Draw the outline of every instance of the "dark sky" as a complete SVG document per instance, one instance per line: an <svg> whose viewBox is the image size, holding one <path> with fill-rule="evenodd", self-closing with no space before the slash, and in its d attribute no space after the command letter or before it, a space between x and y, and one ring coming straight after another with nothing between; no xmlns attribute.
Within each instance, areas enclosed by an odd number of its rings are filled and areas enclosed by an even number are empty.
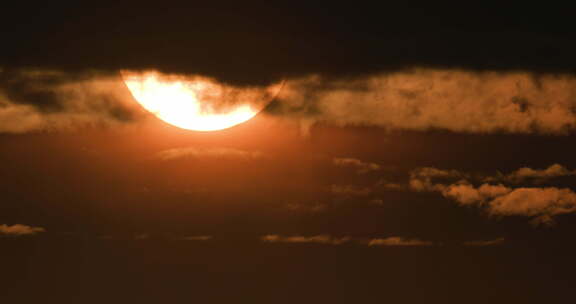
<svg viewBox="0 0 576 304"><path fill-rule="evenodd" d="M566 303L572 300L576 223L576 144L576 37L571 9L551 5L481 6L465 2L457 6L402 4L369 5L357 2L342 4L247 3L175 6L100 2L34 7L26 3L7 6L0 14L0 239L1 262L0 299L18 303L36 303L50 298L63 303L181 303L195 301L210 303L365 303L369 302L444 303ZM206 132L187 131L163 122L140 106L122 81L120 70L155 70L167 74L211 76L231 88L263 90L272 83L282 86L268 106L252 120L225 130Z"/></svg>
<svg viewBox="0 0 576 304"><path fill-rule="evenodd" d="M219 77L223 80L245 84L261 83L284 77L314 73L333 75L354 75L413 66L456 67L485 70L523 69L542 71L574 71L576 64L573 54L576 50L570 9L529 4L488 6L464 3L455 6L402 4L398 3L378 5L362 3L342 4L244 3L230 5L216 2L185 6L163 6L124 2L107 5L99 1L95 6L83 3L32 8L27 5L3 10L3 31L2 64L10 66L44 66L79 69L156 68L172 72L200 73Z"/></svg>

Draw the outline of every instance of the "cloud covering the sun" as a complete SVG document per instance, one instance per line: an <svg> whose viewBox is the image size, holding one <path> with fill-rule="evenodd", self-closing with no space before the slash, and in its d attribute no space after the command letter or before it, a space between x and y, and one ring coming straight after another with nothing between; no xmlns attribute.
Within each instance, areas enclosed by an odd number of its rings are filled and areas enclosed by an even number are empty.
<svg viewBox="0 0 576 304"><path fill-rule="evenodd" d="M340 126L375 126L391 129L426 131L440 129L454 132L479 133L567 134L576 129L576 77L566 74L538 74L526 72L484 72L449 69L432 69L417 68L409 70L403 70L353 78L339 77L328 78L316 75L298 78L287 79L276 99L265 111L269 114L299 121L305 134L316 123ZM118 74L89 72L76 73L47 70L0 70L0 133L19 133L58 130L68 130L89 127L115 127L141 121L146 114L135 102ZM374 166L364 166L359 172L374 171ZM338 160L343 165L354 165L348 160ZM231 94L228 99L234 99L239 96ZM252 90L266 90L266 88L252 88Z"/></svg>

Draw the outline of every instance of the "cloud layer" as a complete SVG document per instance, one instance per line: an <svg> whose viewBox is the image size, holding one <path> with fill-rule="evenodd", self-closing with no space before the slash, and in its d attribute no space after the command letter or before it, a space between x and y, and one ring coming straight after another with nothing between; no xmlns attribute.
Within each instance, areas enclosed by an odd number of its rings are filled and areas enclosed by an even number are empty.
<svg viewBox="0 0 576 304"><path fill-rule="evenodd" d="M141 118L142 113L133 102L129 93L117 75L92 72L78 73L69 73L47 70L16 70L10 71L0 70L0 133L20 133L31 132L73 130L81 128L106 127L118 127Z"/></svg>
<svg viewBox="0 0 576 304"><path fill-rule="evenodd" d="M436 129L470 133L487 133L566 134L576 129L576 78L570 75L534 74L523 72L478 72L443 69L413 69L353 78L327 78L313 75L301 78L287 79L276 101L267 109L268 113L299 120L302 124L304 132L316 122L339 126L378 126L386 128L424 131ZM143 113L134 102L119 76L114 74L99 74L94 72L70 73L47 70L0 70L0 132L17 133L36 131L70 129L89 126L115 126L140 119ZM364 166L363 171L374 169Z"/></svg>
<svg viewBox="0 0 576 304"><path fill-rule="evenodd" d="M329 79L318 76L312 76L288 81L281 94L279 102L273 110L277 113L300 118L309 124L311 121L340 126L360 125L365 126L379 126L391 129L421 130L442 129L456 132L479 133L521 133L564 134L574 130L576 126L576 78L568 75L541 75L517 72L472 72L460 70L416 69L361 78L347 79Z"/></svg>

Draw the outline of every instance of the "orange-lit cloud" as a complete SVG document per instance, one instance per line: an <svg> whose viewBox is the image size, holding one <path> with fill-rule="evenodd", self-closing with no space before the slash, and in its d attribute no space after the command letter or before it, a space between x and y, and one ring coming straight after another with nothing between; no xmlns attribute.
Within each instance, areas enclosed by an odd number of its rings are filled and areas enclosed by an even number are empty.
<svg viewBox="0 0 576 304"><path fill-rule="evenodd" d="M545 182L547 180L559 177L566 176L576 175L576 170L570 170L559 164L554 164L545 169L533 169L528 167L524 167L517 170L507 175L503 176L490 177L486 178L486 181L495 181L502 180L507 182L516 183L520 183L530 181L537 183Z"/></svg>
<svg viewBox="0 0 576 304"><path fill-rule="evenodd" d="M265 112L281 117L300 121L304 134L316 123L340 126L377 126L389 129L424 130L442 129L455 132L482 133L566 134L576 129L576 77L568 75L540 75L523 72L478 72L442 69L414 69L358 78L327 78L312 76L287 80L275 101ZM54 71L21 70L16 72L0 72L0 132L16 133L100 126L121 126L128 122L140 121L146 117L151 118L137 105L119 75L91 73L75 75ZM269 102L280 89L280 85L273 87L235 88L223 85L217 90L203 90L201 108L216 110L244 103ZM188 122L187 114L180 111L170 111L181 121ZM157 105L162 98L155 98ZM157 109L150 110L159 115Z"/></svg>
<svg viewBox="0 0 576 304"><path fill-rule="evenodd" d="M471 241L467 241L463 243L465 246L478 247L492 246L501 245L505 242L505 238L502 237L491 240L487 240Z"/></svg>
<svg viewBox="0 0 576 304"><path fill-rule="evenodd" d="M407 238L396 236L385 238L371 238L373 239L346 237L337 237L325 234L310 236L303 236L299 235L291 236L284 236L276 234L271 234L260 237L261 241L269 243L312 243L333 245L354 244L370 246L370 247L383 246L432 246L436 244L430 241L425 241L415 238Z"/></svg>
<svg viewBox="0 0 576 304"><path fill-rule="evenodd" d="M353 185L331 185L330 189L331 193L338 195L353 196L367 196L371 194L372 193L372 189L370 187L366 187Z"/></svg>
<svg viewBox="0 0 576 304"><path fill-rule="evenodd" d="M576 128L576 77L568 75L539 75L523 72L471 72L462 70L414 69L354 79L329 79L318 76L313 76L287 81L274 112L302 119L309 125L314 122L340 126L379 126L391 129L424 130L441 129L455 132L478 133L523 133L564 134Z"/></svg>
<svg viewBox="0 0 576 304"><path fill-rule="evenodd" d="M209 235L198 235L194 236L187 236L177 237L173 239L175 240L188 241L208 241L213 239L213 236Z"/></svg>
<svg viewBox="0 0 576 304"><path fill-rule="evenodd" d="M429 191L440 190L441 184L436 184L432 181L440 179L443 180L463 177L462 173L456 170L445 170L439 169L432 167L422 167L414 170L410 173L410 177L409 186L412 190L419 191Z"/></svg>
<svg viewBox="0 0 576 304"><path fill-rule="evenodd" d="M400 237L389 237L387 238L375 238L368 241L367 245L370 246L431 246L435 243L428 241L424 241L417 239L411 239Z"/></svg>
<svg viewBox="0 0 576 304"><path fill-rule="evenodd" d="M55 71L20 70L7 75L0 71L0 117L0 133L17 133L72 130L85 128L106 127L120 127L141 119L142 115L130 100L130 96L126 89L117 76L94 73L78 74L71 74Z"/></svg>
<svg viewBox="0 0 576 304"><path fill-rule="evenodd" d="M272 243L313 243L335 245L341 245L352 240L348 237L335 237L328 235L302 236L283 236L275 234L269 234L271 235L266 235L260 238L262 241Z"/></svg>
<svg viewBox="0 0 576 304"><path fill-rule="evenodd" d="M443 170L432 168L421 168L413 171L410 178L410 189L417 191L426 191L439 192L444 196L453 200L462 205L475 205L481 207L489 214L495 216L521 216L532 217L535 224L552 224L554 216L576 212L576 193L572 190L567 188L547 187L520 187L516 188L500 184L483 183L479 186L475 186L465 179L443 182L432 179L436 177L448 177L456 179L467 175L454 170ZM499 179L515 183L520 179L531 178L546 178L565 175L572 172L559 165L554 165L545 170L536 170L528 168L523 168Z"/></svg>
<svg viewBox="0 0 576 304"><path fill-rule="evenodd" d="M226 159L249 160L263 159L265 155L258 151L248 151L231 148L221 147L200 148L190 147L185 148L178 148L162 151L157 154L158 159L166 161L182 159L192 159L211 158Z"/></svg>
<svg viewBox="0 0 576 304"><path fill-rule="evenodd" d="M374 171L377 171L381 169L381 166L378 164L370 162L365 162L355 158L341 158L335 157L337 158L333 158L333 164L338 167L351 168L355 169L358 174L363 174Z"/></svg>
<svg viewBox="0 0 576 304"><path fill-rule="evenodd" d="M329 206L327 203L318 201L308 202L294 201L286 203L285 208L288 210L295 213L304 214L310 214L319 213L327 210Z"/></svg>
<svg viewBox="0 0 576 304"><path fill-rule="evenodd" d="M19 224L11 225L2 224L4 225L0 225L0 235L15 236L33 235L47 231L44 228L40 227L35 227Z"/></svg>

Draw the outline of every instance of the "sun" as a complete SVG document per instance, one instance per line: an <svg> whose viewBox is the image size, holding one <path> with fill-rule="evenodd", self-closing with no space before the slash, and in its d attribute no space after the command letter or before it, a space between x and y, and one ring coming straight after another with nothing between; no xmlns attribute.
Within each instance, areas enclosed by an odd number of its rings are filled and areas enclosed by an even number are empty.
<svg viewBox="0 0 576 304"><path fill-rule="evenodd" d="M165 122L183 129L199 131L212 131L226 129L249 120L258 114L274 96L279 91L280 85L274 85L264 88L240 88L222 84L211 78L196 76L168 75L155 71L138 72L128 71L121 71L122 78L135 100L147 110Z"/></svg>

